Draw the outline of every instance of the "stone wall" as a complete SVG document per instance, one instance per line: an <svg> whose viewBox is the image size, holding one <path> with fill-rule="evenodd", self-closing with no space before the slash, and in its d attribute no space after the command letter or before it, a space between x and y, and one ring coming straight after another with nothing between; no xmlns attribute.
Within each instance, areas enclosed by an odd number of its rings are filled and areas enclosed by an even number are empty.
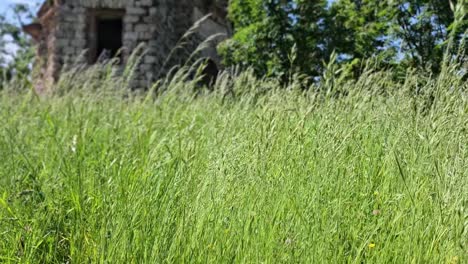
<svg viewBox="0 0 468 264"><path fill-rule="evenodd" d="M57 13L55 8L48 7L41 10L42 14L39 20L41 26L38 28L42 31L37 33L36 34L38 44L36 52L37 56L36 65L39 75L36 85L38 91L41 92L45 91L58 77L58 72L59 72L61 63L56 52L56 36Z"/></svg>
<svg viewBox="0 0 468 264"><path fill-rule="evenodd" d="M145 43L147 50L138 68L134 83L138 87L146 87L175 65L183 64L200 43L211 35L219 33L229 35L230 31L225 12L228 0L55 0L55 5L48 9L53 9L53 14L46 20L40 19L43 28L42 37L39 43L39 55L45 63L41 66L45 68L43 75L44 79L56 79L59 72L64 66L76 63L91 63L90 54L91 43L96 40L92 28L93 12L97 10L116 9L123 9L123 37L122 41L124 48L122 60L127 61L131 52L141 43ZM213 16L201 23L194 34L187 38L182 48L175 49L181 38L196 22L209 13L213 13ZM211 47L202 51L199 55L211 57L219 66L219 61L215 49L218 40L213 41ZM84 53L88 49L88 56Z"/></svg>

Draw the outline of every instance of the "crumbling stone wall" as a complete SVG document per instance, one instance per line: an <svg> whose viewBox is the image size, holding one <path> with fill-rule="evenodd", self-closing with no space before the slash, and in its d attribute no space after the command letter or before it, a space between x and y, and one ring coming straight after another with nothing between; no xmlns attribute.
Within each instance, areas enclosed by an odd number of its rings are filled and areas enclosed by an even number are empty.
<svg viewBox="0 0 468 264"><path fill-rule="evenodd" d="M92 63L89 53L95 37L92 27L94 12L101 10L123 10L123 28L122 41L124 50L122 58L125 62L129 57L132 51L141 43L145 43L147 50L135 75L134 86L145 87L166 72L174 65L183 63L203 40L214 34L230 35L229 24L226 19L226 12L227 0L53 0L49 0L38 13L41 30L38 39L38 61L42 61L42 77L44 85L57 79L60 71L63 67L77 62ZM201 23L194 34L184 42L184 47L174 51L182 36L200 19L211 12L212 16ZM216 44L223 37L219 37L213 41L211 46L200 53L201 56L210 57L219 66L219 61L215 49ZM83 56L86 50L88 51L88 55ZM171 58L167 57L172 54Z"/></svg>

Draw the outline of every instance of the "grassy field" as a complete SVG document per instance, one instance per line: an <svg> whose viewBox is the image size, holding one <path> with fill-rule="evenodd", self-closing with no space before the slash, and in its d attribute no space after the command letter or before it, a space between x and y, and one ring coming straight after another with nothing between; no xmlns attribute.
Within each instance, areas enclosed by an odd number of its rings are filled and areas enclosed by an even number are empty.
<svg viewBox="0 0 468 264"><path fill-rule="evenodd" d="M368 73L355 83L332 78L304 93L295 88L295 82L285 89L273 81L256 80L248 74L220 79L215 92L193 92L193 83L175 80L160 86L169 88L155 97L123 93L113 90L120 81L106 78L100 81L85 77L58 84L70 88L44 98L7 89L0 94L0 263L352 263L468 263L468 116L467 85L449 74L433 79L410 74L403 83L392 82L385 73Z"/></svg>

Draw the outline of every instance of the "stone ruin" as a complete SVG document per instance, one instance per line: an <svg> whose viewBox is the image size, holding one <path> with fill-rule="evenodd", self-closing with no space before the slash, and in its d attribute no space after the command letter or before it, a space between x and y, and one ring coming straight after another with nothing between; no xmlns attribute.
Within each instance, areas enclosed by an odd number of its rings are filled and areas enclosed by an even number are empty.
<svg viewBox="0 0 468 264"><path fill-rule="evenodd" d="M220 67L220 60L216 51L217 44L231 33L230 25L226 18L227 0L46 0L37 13L37 22L23 27L24 31L31 35L37 45L37 56L36 65L39 70L36 86L39 92L47 91L58 78L65 65L73 65L80 56L89 65L96 63L104 54L109 57L118 56L123 65L129 59L132 52L139 44L144 43L146 50L136 70L132 83L136 88L147 87L160 76L156 76L162 72L166 73L172 66L183 64L202 42L205 48L197 54L198 58L207 58L212 71ZM198 25L183 48L175 49L189 29L193 29L194 25Z"/></svg>

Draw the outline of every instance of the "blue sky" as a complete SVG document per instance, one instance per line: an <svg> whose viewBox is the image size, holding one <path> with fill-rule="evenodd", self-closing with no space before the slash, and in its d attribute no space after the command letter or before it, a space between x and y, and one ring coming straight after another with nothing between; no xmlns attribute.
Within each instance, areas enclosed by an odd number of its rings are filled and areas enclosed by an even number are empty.
<svg viewBox="0 0 468 264"><path fill-rule="evenodd" d="M0 14L2 15L6 14L8 18L11 18L11 14L9 11L9 7L13 4L21 3L24 4L28 4L32 6L33 8L39 5L37 4L43 1L41 0L0 0ZM12 54L16 53L17 47L17 46L9 42L9 38L7 36L3 36L3 40L5 40L6 41L5 46L8 52ZM8 60L12 58L6 57L7 61Z"/></svg>
<svg viewBox="0 0 468 264"><path fill-rule="evenodd" d="M29 4L33 5L38 3L39 2L41 1L37 0L3 0L1 1L0 2L0 12L3 11L5 11L8 6L12 4L19 3L25 4Z"/></svg>
<svg viewBox="0 0 468 264"><path fill-rule="evenodd" d="M4 14L8 12L10 6L13 4L17 3L28 4L34 7L38 5L38 3L42 2L42 0L0 0L0 14Z"/></svg>

